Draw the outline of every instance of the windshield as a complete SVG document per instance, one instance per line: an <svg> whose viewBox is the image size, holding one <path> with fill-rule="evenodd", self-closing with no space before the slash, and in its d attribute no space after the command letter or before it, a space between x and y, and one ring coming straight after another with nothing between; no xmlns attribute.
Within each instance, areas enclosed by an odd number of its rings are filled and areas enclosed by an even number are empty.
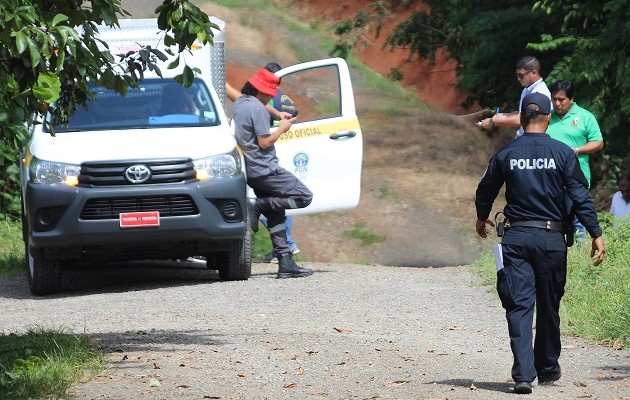
<svg viewBox="0 0 630 400"><path fill-rule="evenodd" d="M115 92L98 86L93 86L95 100L87 102L87 110L79 106L67 125L58 125L54 128L56 132L103 130L113 130L181 126L214 126L220 124L218 116L208 88L202 80L196 79L190 88L185 88L172 79L145 79L138 88L129 88L127 95L122 96ZM52 116L48 114L46 120L50 123ZM45 131L50 130L46 123Z"/></svg>

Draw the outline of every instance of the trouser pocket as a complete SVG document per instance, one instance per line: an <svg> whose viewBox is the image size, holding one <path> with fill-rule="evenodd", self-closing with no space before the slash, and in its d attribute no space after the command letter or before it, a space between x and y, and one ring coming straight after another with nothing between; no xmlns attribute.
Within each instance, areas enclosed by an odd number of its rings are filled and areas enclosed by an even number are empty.
<svg viewBox="0 0 630 400"><path fill-rule="evenodd" d="M501 301L503 308L508 310L514 307L514 303L512 296L511 297L512 281L509 271L509 268L501 268L497 273L497 282L496 286L497 292Z"/></svg>

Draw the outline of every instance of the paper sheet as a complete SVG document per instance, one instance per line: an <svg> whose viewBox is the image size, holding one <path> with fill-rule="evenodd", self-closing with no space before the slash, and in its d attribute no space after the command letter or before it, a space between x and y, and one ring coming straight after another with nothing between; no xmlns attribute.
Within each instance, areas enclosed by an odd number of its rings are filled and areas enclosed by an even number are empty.
<svg viewBox="0 0 630 400"><path fill-rule="evenodd" d="M500 243L493 245L493 252L495 263L496 271L498 271L504 268L503 262L502 251L502 247L501 243Z"/></svg>

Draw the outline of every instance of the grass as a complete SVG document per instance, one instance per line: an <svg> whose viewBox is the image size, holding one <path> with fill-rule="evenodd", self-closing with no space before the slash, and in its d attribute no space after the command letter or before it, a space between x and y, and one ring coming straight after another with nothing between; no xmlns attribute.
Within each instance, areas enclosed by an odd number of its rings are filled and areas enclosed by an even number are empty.
<svg viewBox="0 0 630 400"><path fill-rule="evenodd" d="M0 222L0 276L15 276L24 273L24 245L21 234L21 223L6 218Z"/></svg>
<svg viewBox="0 0 630 400"><path fill-rule="evenodd" d="M40 398L51 398L55 399L65 395L72 384L89 379L95 374L102 370L103 360L101 351L87 336L70 334L60 331L54 331L39 329L33 329L24 334L6 334L0 336L0 398L4 400Z"/></svg>
<svg viewBox="0 0 630 400"><path fill-rule="evenodd" d="M361 222L356 224L353 229L344 231L344 236L352 238L359 239L362 246L368 246L383 241L387 238L385 236L376 234L368 231L366 224Z"/></svg>
<svg viewBox="0 0 630 400"><path fill-rule="evenodd" d="M78 336L56 330L33 329L23 334L0 334L0 399L5 400L49 397L56 398L63 396L72 384L88 378L94 373L102 368L102 352L85 336ZM21 222L6 219L0 222L0 277L14 276L24 274L24 246L21 234Z"/></svg>
<svg viewBox="0 0 630 400"><path fill-rule="evenodd" d="M560 309L562 334L578 336L591 339L597 342L615 347L630 347L630 222L618 222L614 225L604 224L604 238L606 249L606 259L600 266L594 267L590 258L591 245L589 240L576 244L569 248L567 282ZM486 252L470 267L482 277L482 282L487 285L495 285L496 275L492 254Z"/></svg>

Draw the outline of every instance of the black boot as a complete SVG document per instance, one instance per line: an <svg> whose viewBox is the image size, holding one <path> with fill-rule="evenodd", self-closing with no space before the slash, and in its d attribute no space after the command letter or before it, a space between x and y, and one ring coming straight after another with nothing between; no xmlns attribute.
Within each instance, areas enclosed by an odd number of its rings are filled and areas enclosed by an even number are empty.
<svg viewBox="0 0 630 400"><path fill-rule="evenodd" d="M262 212L262 202L257 198L248 198L247 201L247 218L248 224L252 232L256 233L259 229L259 219Z"/></svg>
<svg viewBox="0 0 630 400"><path fill-rule="evenodd" d="M305 277L309 276L313 274L313 269L304 268L298 265L294 262L290 253L283 255L278 255L278 259L279 267L277 277L277 279L292 278Z"/></svg>

